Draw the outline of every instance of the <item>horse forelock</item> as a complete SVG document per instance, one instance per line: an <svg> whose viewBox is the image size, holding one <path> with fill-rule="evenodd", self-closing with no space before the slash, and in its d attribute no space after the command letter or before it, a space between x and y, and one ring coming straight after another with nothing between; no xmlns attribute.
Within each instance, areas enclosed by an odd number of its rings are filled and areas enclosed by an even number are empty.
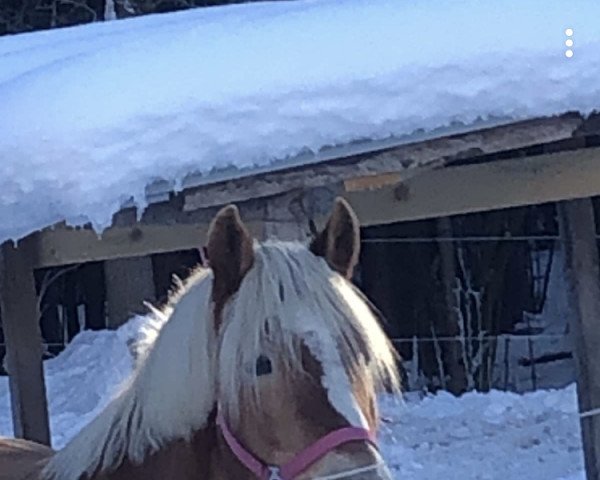
<svg viewBox="0 0 600 480"><path fill-rule="evenodd" d="M138 355L136 369L109 405L48 463L43 473L43 480L77 480L81 477L114 470L126 459L133 463L140 463L150 454L176 439L189 440L194 433L204 427L216 402L216 384L219 383L219 401L233 418L241 412L240 391L248 388L256 401L243 407L260 409L255 370L248 376L246 367L270 349L283 362L280 366L292 373L304 373L301 351L306 348L321 365L323 373L322 382L332 405L352 423L362 424L361 411L348 403L347 392L355 381L373 390L383 385L398 386L393 348L366 302L347 280L331 271L326 262L299 243L267 242L254 247L256 258L237 291L224 307L218 362L216 356L217 341L213 322L212 285L213 276L211 270L199 270L188 279L171 298L166 308L154 312L148 330L135 342L134 349Z"/></svg>
<svg viewBox="0 0 600 480"><path fill-rule="evenodd" d="M195 432L204 427L215 404L214 375L214 347L215 343L211 304L212 273L208 270L197 270L172 296L166 307L154 311L148 330L134 344L138 356L134 371L105 409L87 425L61 450L52 459L44 469L42 478L46 480L76 480L85 475L90 476L116 469L125 459L134 464L141 463L147 455L160 449L170 442L179 439L189 440Z"/></svg>
<svg viewBox="0 0 600 480"><path fill-rule="evenodd" d="M260 394L258 390L255 371L249 368L260 355L272 353L277 355L278 366L292 373L306 374L302 360L302 349L306 347L322 367L322 385L327 391L330 403L353 424L364 425L365 421L360 410L348 394L356 381L372 393L385 385L397 387L396 357L392 346L367 303L351 284L341 276L331 271L323 259L314 255L303 244L271 241L255 245L255 262L244 278L237 293L233 296L223 310L223 329L219 348L218 367L219 401L231 419L235 422L243 409L253 408L256 414L260 408ZM246 402L242 407L240 391L250 392L242 399Z"/></svg>

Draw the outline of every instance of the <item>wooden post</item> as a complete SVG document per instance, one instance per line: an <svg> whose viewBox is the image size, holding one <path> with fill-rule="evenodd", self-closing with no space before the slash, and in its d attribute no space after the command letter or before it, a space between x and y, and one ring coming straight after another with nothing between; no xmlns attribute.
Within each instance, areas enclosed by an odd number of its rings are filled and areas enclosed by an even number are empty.
<svg viewBox="0 0 600 480"><path fill-rule="evenodd" d="M155 298L155 291L152 261L150 256L138 257L124 258L106 261L104 266L106 287L107 315L107 327L112 328L117 328L129 320L133 315L147 312L144 301L154 302Z"/></svg>
<svg viewBox="0 0 600 480"><path fill-rule="evenodd" d="M5 336L14 433L17 438L23 438L50 446L50 435L47 404L42 358L42 343L36 293L30 252L24 249L17 249L11 241L0 246L0 304L3 331Z"/></svg>
<svg viewBox="0 0 600 480"><path fill-rule="evenodd" d="M569 280L570 328L575 348L574 355L576 362L579 411L584 412L600 407L600 274L593 206L590 198L562 202L558 205L560 229L564 247L567 273ZM600 480L600 415L593 415L581 419L581 425L587 480Z"/></svg>
<svg viewBox="0 0 600 480"><path fill-rule="evenodd" d="M462 345L458 337L460 337L460 330L456 311L457 307L454 292L457 280L454 245L446 241L438 241L441 263L441 275L444 288L445 314L442 318L441 332L437 332L441 336L454 337L458 340L442 342L442 350L445 354L445 359L449 375L448 389L455 395L460 395L467 390L466 366L462 363ZM451 220L447 217L440 217L436 222L438 236L442 238L451 238L453 234Z"/></svg>

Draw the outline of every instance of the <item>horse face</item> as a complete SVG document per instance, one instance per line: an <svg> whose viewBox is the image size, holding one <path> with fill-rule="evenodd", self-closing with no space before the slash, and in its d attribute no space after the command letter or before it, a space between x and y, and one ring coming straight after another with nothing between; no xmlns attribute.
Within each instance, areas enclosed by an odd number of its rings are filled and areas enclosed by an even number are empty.
<svg viewBox="0 0 600 480"><path fill-rule="evenodd" d="M326 227L309 246L273 242L260 245L254 243L243 224L235 207L227 207L218 214L211 227L207 249L214 276L213 291L215 322L219 345L217 361L217 384L223 452L233 457L227 464L234 478L254 478L250 467L240 460L239 448L255 458L259 465L282 467L282 478L307 479L345 472L351 477L365 479L390 478L372 439L377 425L376 386L382 373L394 380L395 361L391 347L368 306L348 282L358 258L359 229L356 217L346 202L338 199ZM322 453L292 475L286 469L300 457L306 460L305 449L310 446ZM323 438L340 437L334 446Z"/></svg>

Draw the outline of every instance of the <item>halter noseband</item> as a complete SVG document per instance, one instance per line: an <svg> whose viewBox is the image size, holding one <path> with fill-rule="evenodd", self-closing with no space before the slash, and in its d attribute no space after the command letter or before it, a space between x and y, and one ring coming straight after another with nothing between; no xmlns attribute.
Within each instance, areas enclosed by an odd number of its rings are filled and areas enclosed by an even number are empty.
<svg viewBox="0 0 600 480"><path fill-rule="evenodd" d="M328 453L340 446L353 441L367 441L377 447L374 433L361 427L344 427L330 432L297 454L287 463L281 466L274 466L268 465L258 459L239 442L228 426L219 410L217 414L217 423L229 448L239 461L260 480L293 480L299 475ZM379 467L379 463L375 465L361 468L347 473L352 474L359 470L373 470ZM347 475L335 475L336 479Z"/></svg>

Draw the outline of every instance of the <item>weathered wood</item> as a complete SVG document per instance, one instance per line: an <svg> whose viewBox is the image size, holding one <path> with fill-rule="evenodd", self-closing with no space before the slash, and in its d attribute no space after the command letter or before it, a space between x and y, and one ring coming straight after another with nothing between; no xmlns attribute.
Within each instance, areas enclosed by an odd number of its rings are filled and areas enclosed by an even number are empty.
<svg viewBox="0 0 600 480"><path fill-rule="evenodd" d="M57 228L40 232L35 235L36 251L32 261L36 268L88 262L145 255L197 248L205 243L209 223L202 224L154 225L145 225L141 224L131 227L114 227L107 229L101 236L89 229ZM261 236L264 228L263 222L247 222L248 226L253 234Z"/></svg>
<svg viewBox="0 0 600 480"><path fill-rule="evenodd" d="M144 302L154 302L156 298L152 261L151 256L142 256L109 260L104 263L106 294L107 327L112 328L117 328L125 323L135 314L142 314L147 312Z"/></svg>
<svg viewBox="0 0 600 480"><path fill-rule="evenodd" d="M311 237L310 220L314 220L307 210L306 200L304 196L303 192L291 192L290 194L277 197L266 203L265 208L265 217L264 228L262 236L265 240L273 238L286 241L305 241Z"/></svg>
<svg viewBox="0 0 600 480"><path fill-rule="evenodd" d="M318 224L326 218L331 202L333 195L341 194L347 198L354 208L363 226L438 217L584 197L600 194L600 148L589 148L521 158L423 171L397 186L388 185L377 189L370 189L374 185L365 180L366 190L355 190L359 184L354 181L352 191L343 192L343 185L338 183L314 189L298 189L308 195L312 192L326 192L326 198L316 195L314 211L307 217ZM141 224L134 226L112 227L99 236L91 230L61 228L43 231L36 236L38 244L34 265L38 267L137 256L196 248L204 243L209 224L208 220L202 223L169 225ZM285 214L274 218L274 207L266 207L279 200L272 197L255 200L256 205L262 203L262 219L258 220L257 211L253 212L253 219L246 222L254 236L262 238L273 234L273 228L265 223L289 223L289 213L278 207ZM391 176L379 176L378 182L395 177L396 173ZM283 198L296 193L292 191L279 197Z"/></svg>
<svg viewBox="0 0 600 480"><path fill-rule="evenodd" d="M155 305L162 305L168 298L169 294L176 286L174 277L181 279L186 279L194 269L202 264L202 255L199 248L196 249L159 254L151 256L154 275L154 281L156 297L156 301Z"/></svg>
<svg viewBox="0 0 600 480"><path fill-rule="evenodd" d="M415 168L438 167L457 159L489 154L567 139L585 122L579 114L567 114L562 116L543 118L518 122L420 141L408 140L399 145L386 148L366 145L359 154L341 153L334 148L331 153L318 154L315 158L307 159L303 165L259 174L250 175L188 189L185 198L184 210L189 211L206 208L231 202L238 202L275 195L301 188L306 189L328 185L360 176L382 174L393 172L408 172Z"/></svg>
<svg viewBox="0 0 600 480"><path fill-rule="evenodd" d="M559 221L566 261L570 307L569 312L570 330L575 346L578 400L580 413L600 408L600 274L593 207L590 199L580 199L559 203ZM581 419L581 424L587 480L600 480L600 415L595 415Z"/></svg>
<svg viewBox="0 0 600 480"><path fill-rule="evenodd" d="M355 178L351 178L344 181L344 190L348 192L369 190L372 189L378 189L383 187L396 185L403 180L401 173L395 172L390 173L380 174L362 176Z"/></svg>
<svg viewBox="0 0 600 480"><path fill-rule="evenodd" d="M272 222L265 222L265 226L264 235L266 239L276 239L286 241L306 241L306 239L310 237L310 231L307 225L300 224L293 221L288 222L278 221Z"/></svg>
<svg viewBox="0 0 600 480"><path fill-rule="evenodd" d="M2 326L5 336L14 433L17 438L23 438L50 445L50 435L42 357L42 345L33 269L29 261L29 253L25 247L17 249L10 241L0 246L0 306L2 317Z"/></svg>
<svg viewBox="0 0 600 480"><path fill-rule="evenodd" d="M441 316L442 324L436 332L439 336L459 338L460 334L459 322L457 312L458 307L455 296L455 290L457 286L457 277L454 245L446 241L439 241L438 245L440 253L441 267L441 275L444 291L445 314ZM442 342L442 348L449 378L447 385L450 392L456 395L464 393L467 389L467 379L465 366L462 360L462 343L457 340L448 342ZM452 224L449 218L445 217L437 219L436 224L438 237L445 238L452 238L453 234Z"/></svg>
<svg viewBox="0 0 600 480"><path fill-rule="evenodd" d="M354 208L362 224L366 226L412 220L440 217L528 205L600 195L600 147L578 150L454 167L425 171L394 187L389 186L374 190L346 192L344 195Z"/></svg>

